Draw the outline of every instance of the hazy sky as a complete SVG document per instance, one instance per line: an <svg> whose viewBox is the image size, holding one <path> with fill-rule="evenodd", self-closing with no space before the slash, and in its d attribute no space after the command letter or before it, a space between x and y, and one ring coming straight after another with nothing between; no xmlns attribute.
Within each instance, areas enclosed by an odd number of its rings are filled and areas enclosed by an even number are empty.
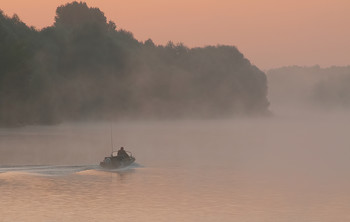
<svg viewBox="0 0 350 222"><path fill-rule="evenodd" d="M151 38L156 44L164 44L170 40L174 42L182 42L189 47L222 44L234 45L254 64L263 69L267 69L287 65L313 65L318 64L323 67L334 65L350 65L350 0L199 0L86 0L89 6L98 7L103 11L108 19L114 21L118 27L131 31L138 40L144 40ZM7 15L17 14L26 24L41 28L53 24L56 6L72 1L62 0L1 0L0 7Z"/></svg>

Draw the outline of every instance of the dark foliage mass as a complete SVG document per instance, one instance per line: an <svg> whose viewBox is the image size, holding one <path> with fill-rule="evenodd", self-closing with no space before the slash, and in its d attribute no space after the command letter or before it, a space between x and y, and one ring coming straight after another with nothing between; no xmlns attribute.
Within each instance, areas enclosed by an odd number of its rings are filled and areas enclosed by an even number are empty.
<svg viewBox="0 0 350 222"><path fill-rule="evenodd" d="M57 8L54 25L39 31L33 28L28 27L15 15L11 18L0 12L0 125L52 124L65 121L92 119L129 118L142 118L214 117L225 115L265 113L268 107L266 75L250 63L234 46L212 46L201 48L190 48L170 42L165 46L155 45L151 39L144 42L137 41L130 32L118 29L112 21L107 22L103 12L96 8L90 8L83 2L73 2Z"/></svg>
<svg viewBox="0 0 350 222"><path fill-rule="evenodd" d="M310 105L326 108L350 108L350 66L340 67L335 66L327 68L320 68L319 66L307 67L291 66L270 70L267 73L269 84L269 97L271 101L280 102L289 102L287 101L306 103Z"/></svg>

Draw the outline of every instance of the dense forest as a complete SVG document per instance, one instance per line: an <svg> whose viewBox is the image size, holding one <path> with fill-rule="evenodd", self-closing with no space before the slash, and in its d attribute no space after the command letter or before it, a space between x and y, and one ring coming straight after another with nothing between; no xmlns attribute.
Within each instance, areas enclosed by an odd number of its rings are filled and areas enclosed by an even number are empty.
<svg viewBox="0 0 350 222"><path fill-rule="evenodd" d="M339 67L335 66L326 68L322 68L318 66L308 67L290 66L288 67L283 67L267 71L269 90L269 98L272 103L289 103L300 104L302 103L319 108L324 108L328 109L337 108L350 108L350 66Z"/></svg>
<svg viewBox="0 0 350 222"><path fill-rule="evenodd" d="M65 121L98 120L124 118L200 118L250 114L262 114L268 112L267 89L267 82L265 74L252 64L233 46L211 46L200 48L189 48L180 43L176 45L170 41L167 45L155 45L151 39L144 42L136 40L130 32L118 28L114 22L107 20L103 12L96 8L89 7L84 2L73 2L57 7L54 25L38 30L25 24L15 15L10 17L0 10L0 126L19 126L31 124L53 124Z"/></svg>

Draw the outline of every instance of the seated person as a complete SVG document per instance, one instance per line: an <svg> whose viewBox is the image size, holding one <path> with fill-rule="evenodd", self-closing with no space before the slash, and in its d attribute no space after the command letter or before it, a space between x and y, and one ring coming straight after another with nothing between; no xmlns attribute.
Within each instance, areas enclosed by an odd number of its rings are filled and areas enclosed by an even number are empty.
<svg viewBox="0 0 350 222"><path fill-rule="evenodd" d="M117 157L121 158L122 159L129 158L129 156L126 152L122 146L118 151L117 153Z"/></svg>

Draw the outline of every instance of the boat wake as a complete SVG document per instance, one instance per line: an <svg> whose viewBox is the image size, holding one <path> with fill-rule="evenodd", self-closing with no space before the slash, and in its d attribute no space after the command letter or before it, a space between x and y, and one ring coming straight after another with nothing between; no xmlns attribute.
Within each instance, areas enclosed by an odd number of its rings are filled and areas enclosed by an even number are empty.
<svg viewBox="0 0 350 222"><path fill-rule="evenodd" d="M92 165L72 166L55 166L49 165L47 166L4 166L0 167L0 174L3 173L13 173L13 172L29 174L36 174L44 176L60 176L72 174L88 170L92 170L100 168L98 165Z"/></svg>
<svg viewBox="0 0 350 222"><path fill-rule="evenodd" d="M14 166L0 166L0 174L5 173L16 173L35 174L45 176L63 176L72 174L81 173L87 171L97 171L120 172L142 167L142 166L136 163L134 163L129 166L124 168L116 169L104 169L98 165L83 165L71 166L44 165Z"/></svg>

